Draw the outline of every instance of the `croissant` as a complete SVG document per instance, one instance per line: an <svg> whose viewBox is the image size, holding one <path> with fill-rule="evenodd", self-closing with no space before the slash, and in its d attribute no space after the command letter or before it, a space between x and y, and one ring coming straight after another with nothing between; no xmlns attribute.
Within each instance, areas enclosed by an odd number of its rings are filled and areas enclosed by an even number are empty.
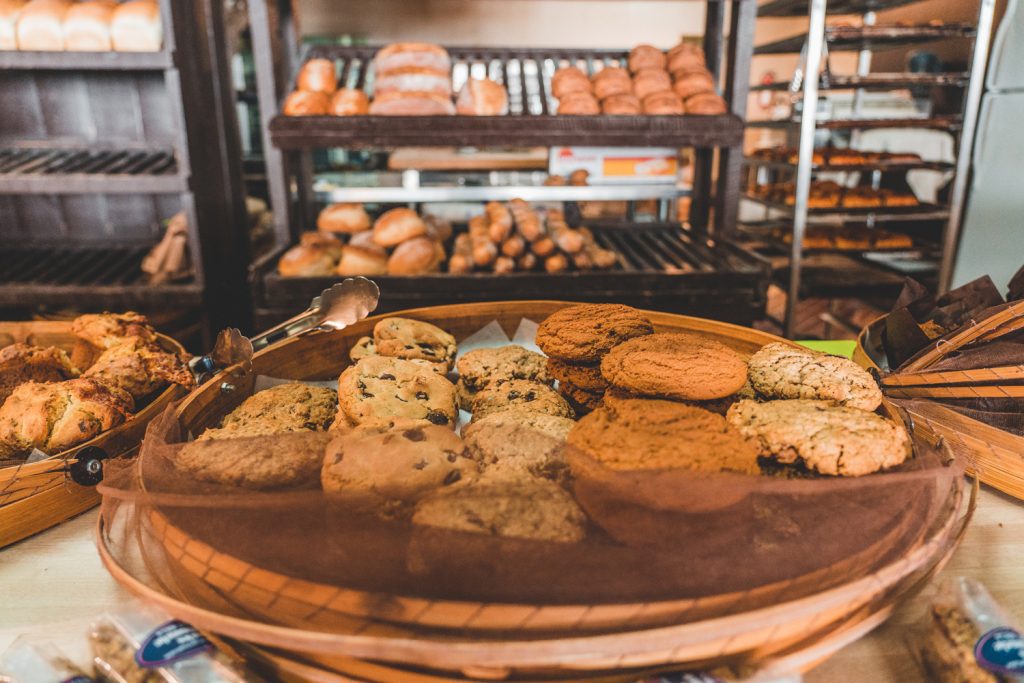
<svg viewBox="0 0 1024 683"><path fill-rule="evenodd" d="M53 454L80 444L124 422L134 407L133 399L128 393L86 377L51 383L27 382L17 387L0 408L0 458L24 455L36 448L48 454Z"/></svg>
<svg viewBox="0 0 1024 683"><path fill-rule="evenodd" d="M185 363L175 354L167 352L155 344L147 341L140 337L132 337L119 344L103 351L83 376L100 381L108 385L126 391L137 402L170 383L177 384L190 388L194 385L194 380Z"/></svg>
<svg viewBox="0 0 1024 683"><path fill-rule="evenodd" d="M71 354L71 361L77 367L83 370L91 366L103 351L119 344L128 338L137 337L154 344L157 339L156 333L145 316L131 311L119 314L114 313L88 314L80 316L71 323L71 332L77 338Z"/></svg>
<svg viewBox="0 0 1024 683"><path fill-rule="evenodd" d="M54 382L73 378L79 375L78 370L73 366L67 353L61 349L53 347L44 348L21 343L17 343L0 349L0 406L17 386L29 381L44 382Z"/></svg>

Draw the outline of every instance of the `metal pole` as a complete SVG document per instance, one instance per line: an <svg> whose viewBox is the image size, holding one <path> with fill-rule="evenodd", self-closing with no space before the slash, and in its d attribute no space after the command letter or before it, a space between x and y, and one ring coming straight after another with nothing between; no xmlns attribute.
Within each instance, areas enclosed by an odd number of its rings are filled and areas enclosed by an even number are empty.
<svg viewBox="0 0 1024 683"><path fill-rule="evenodd" d="M872 59L872 50L868 48L859 51L856 69L856 75L862 77L866 75L870 72ZM864 96L865 92L862 88L854 91L852 106L851 118L855 119L860 118L863 112ZM876 13L872 11L865 14L863 18L863 26L874 26L876 23ZM861 130L856 129L852 131L850 145L851 149L858 149Z"/></svg>
<svg viewBox="0 0 1024 683"><path fill-rule="evenodd" d="M950 193L949 216L943 239L943 252L938 285L939 294L944 293L950 289L965 205L973 152L974 140L984 82L993 26L995 0L981 0L978 17L976 37L972 54L969 83L964 102L963 119L956 164L954 183Z"/></svg>
<svg viewBox="0 0 1024 683"><path fill-rule="evenodd" d="M812 171L811 167L814 144L818 95L818 85L824 42L824 31L828 0L810 0L810 9L805 70L804 75L798 161L793 219L793 236L790 267L790 275L785 318L785 336L791 339L795 333L796 310L799 299L804 237L808 218L808 203Z"/></svg>

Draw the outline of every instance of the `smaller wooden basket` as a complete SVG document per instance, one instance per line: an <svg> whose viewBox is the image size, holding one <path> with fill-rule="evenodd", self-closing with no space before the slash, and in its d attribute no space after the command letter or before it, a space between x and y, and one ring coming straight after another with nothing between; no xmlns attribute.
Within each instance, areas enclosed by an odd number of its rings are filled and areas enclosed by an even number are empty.
<svg viewBox="0 0 1024 683"><path fill-rule="evenodd" d="M167 405L185 395L186 389L172 384L122 424L80 445L35 462L0 465L0 549L58 524L98 504L101 499L93 488L77 485L67 475L67 468L81 450L90 447L101 448L110 458L130 453L138 447L149 421L162 412ZM0 322L0 348L16 343L26 343L45 347L54 346L70 352L74 343L69 322L39 321L33 322ZM164 335L158 335L160 345L169 352L184 354L185 350L178 342Z"/></svg>

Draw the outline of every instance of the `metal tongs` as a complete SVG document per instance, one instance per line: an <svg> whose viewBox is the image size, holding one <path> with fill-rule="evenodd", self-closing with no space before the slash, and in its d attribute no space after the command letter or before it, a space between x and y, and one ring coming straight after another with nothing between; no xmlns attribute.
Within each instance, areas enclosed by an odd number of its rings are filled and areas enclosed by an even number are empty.
<svg viewBox="0 0 1024 683"><path fill-rule="evenodd" d="M355 277L336 284L314 297L306 310L290 319L250 339L246 337L236 328L228 328L219 333L213 350L209 354L195 358L189 364L199 384L206 381L218 370L246 374L251 371L253 354L281 341L317 332L341 330L365 318L377 307L380 293L378 286L372 281L363 277ZM222 388L232 386L227 382Z"/></svg>

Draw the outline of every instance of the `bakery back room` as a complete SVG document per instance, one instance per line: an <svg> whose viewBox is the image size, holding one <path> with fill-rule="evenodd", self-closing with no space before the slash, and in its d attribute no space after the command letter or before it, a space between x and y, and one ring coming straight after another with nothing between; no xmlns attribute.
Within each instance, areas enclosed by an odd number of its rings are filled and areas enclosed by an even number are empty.
<svg viewBox="0 0 1024 683"><path fill-rule="evenodd" d="M0 0L0 681L129 680L204 681L1011 681L1023 676L1024 578L1017 565L1024 531L1024 261L1016 164L1024 149L1017 122L1024 113L1024 11L1015 0L424 0Z"/></svg>

